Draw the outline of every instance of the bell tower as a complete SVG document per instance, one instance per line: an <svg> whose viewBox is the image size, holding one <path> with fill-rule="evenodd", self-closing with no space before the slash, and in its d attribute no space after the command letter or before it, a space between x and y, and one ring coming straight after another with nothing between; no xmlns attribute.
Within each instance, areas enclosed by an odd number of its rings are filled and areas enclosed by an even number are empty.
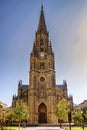
<svg viewBox="0 0 87 130"><path fill-rule="evenodd" d="M34 45L33 44L33 49L31 53L30 60L30 87L34 89L38 89L42 87L47 89L48 88L56 87L55 86L55 75L54 54L52 50L51 43L51 41L49 41L49 32L48 34L46 26L45 21L43 9L43 5L41 8L41 12L39 22L38 28L36 33ZM32 81L33 79L33 83Z"/></svg>
<svg viewBox="0 0 87 130"><path fill-rule="evenodd" d="M28 94L28 103L31 119L30 118L29 122L39 123L43 123L52 122L51 118L52 118L51 116L53 112L53 107L50 106L53 105L54 100L53 99L54 97L51 97L55 95L55 69L54 54L52 50L51 41L49 41L49 34L47 30L46 24L45 23L45 19L44 15L43 6L41 6L40 18L39 21L38 28L35 35L35 40L33 46L33 48L30 57L30 69L29 78L30 76L29 82L30 82ZM40 114L38 109L42 106L44 106L40 104L44 104L45 107L47 111L43 114L41 112ZM40 117L41 114L47 117L47 120L46 118L42 116ZM45 119L45 122L42 120ZM52 100L50 99L52 98Z"/></svg>

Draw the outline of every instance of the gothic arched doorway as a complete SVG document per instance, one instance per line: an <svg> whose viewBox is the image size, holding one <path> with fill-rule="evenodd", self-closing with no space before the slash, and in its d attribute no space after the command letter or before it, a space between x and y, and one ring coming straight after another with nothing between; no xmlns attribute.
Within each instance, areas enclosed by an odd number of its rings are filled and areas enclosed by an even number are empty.
<svg viewBox="0 0 87 130"><path fill-rule="evenodd" d="M45 104L43 103L41 103L38 108L38 123L47 123L47 108Z"/></svg>

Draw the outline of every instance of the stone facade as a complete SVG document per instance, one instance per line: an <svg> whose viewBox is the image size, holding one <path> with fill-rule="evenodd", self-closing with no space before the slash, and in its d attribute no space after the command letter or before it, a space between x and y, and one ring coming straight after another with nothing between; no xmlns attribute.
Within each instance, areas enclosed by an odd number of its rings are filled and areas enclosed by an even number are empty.
<svg viewBox="0 0 87 130"><path fill-rule="evenodd" d="M0 108L4 108L2 109L7 108L7 104L4 103L0 101Z"/></svg>
<svg viewBox="0 0 87 130"><path fill-rule="evenodd" d="M26 104L28 108L29 114L28 124L47 123L57 123L58 121L57 117L55 115L55 111L58 101L64 97L64 98L68 99L67 91L67 87L66 80L65 82L64 80L62 85L56 85L55 76L55 58L54 53L52 49L51 41L49 39L49 34L46 27L44 15L43 7L41 7L41 10L39 22L37 30L35 37L35 42L34 42L32 51L30 55L30 64L29 81L29 85L23 85L21 80L20 82L19 80L18 89L18 94L17 96L13 96L12 106L14 107L17 100L22 99Z"/></svg>
<svg viewBox="0 0 87 130"><path fill-rule="evenodd" d="M84 100L83 102L76 106L77 107L81 108L82 109L86 108L87 106L87 100Z"/></svg>

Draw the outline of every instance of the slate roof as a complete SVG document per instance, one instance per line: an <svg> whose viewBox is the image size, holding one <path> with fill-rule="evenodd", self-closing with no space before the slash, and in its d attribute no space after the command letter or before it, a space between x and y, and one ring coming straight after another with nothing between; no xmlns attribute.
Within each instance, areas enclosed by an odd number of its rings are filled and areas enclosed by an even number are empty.
<svg viewBox="0 0 87 130"><path fill-rule="evenodd" d="M63 84L61 85L56 85L57 87L61 89L65 87L64 86ZM22 85L22 88L25 89L29 86L27 85Z"/></svg>
<svg viewBox="0 0 87 130"><path fill-rule="evenodd" d="M29 86L27 85L22 85L22 88L25 89Z"/></svg>
<svg viewBox="0 0 87 130"><path fill-rule="evenodd" d="M60 85L56 85L57 87L61 89L64 88L64 84Z"/></svg>
<svg viewBox="0 0 87 130"><path fill-rule="evenodd" d="M64 88L64 84L60 84L62 85L56 85L57 87L61 89ZM27 85L22 85L22 88L25 89L29 86Z"/></svg>

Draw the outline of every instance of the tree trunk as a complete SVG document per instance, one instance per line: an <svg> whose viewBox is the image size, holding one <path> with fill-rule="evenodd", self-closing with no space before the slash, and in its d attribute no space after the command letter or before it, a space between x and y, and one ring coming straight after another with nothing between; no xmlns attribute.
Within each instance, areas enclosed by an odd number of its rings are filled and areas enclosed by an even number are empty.
<svg viewBox="0 0 87 130"><path fill-rule="evenodd" d="M61 121L60 119L60 128L62 128Z"/></svg>
<svg viewBox="0 0 87 130"><path fill-rule="evenodd" d="M0 126L1 130L3 130L3 122L0 122Z"/></svg>
<svg viewBox="0 0 87 130"><path fill-rule="evenodd" d="M66 130L66 121L65 123L65 130Z"/></svg>
<svg viewBox="0 0 87 130"><path fill-rule="evenodd" d="M19 120L18 130L20 130L20 122Z"/></svg>

